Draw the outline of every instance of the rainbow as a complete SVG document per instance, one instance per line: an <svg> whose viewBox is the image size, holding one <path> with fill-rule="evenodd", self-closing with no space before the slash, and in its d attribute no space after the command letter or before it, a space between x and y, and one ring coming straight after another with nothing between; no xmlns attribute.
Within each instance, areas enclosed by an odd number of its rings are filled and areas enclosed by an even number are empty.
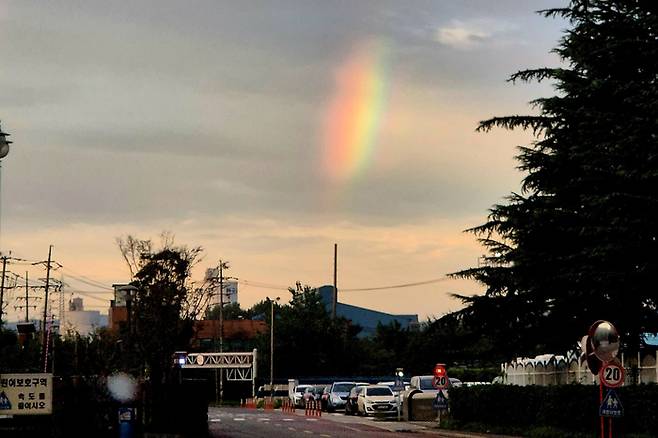
<svg viewBox="0 0 658 438"><path fill-rule="evenodd" d="M344 183L362 174L371 162L379 131L380 124L385 107L389 64L389 50L384 41L378 39L365 42L354 47L353 52L335 73L335 91L327 109L324 127L323 148L323 167L325 175L334 183Z"/></svg>

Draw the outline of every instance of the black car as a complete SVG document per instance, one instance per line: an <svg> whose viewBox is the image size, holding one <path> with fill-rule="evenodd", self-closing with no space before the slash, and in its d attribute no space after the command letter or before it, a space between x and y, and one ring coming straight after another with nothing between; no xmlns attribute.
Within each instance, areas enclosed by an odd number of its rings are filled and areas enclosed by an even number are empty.
<svg viewBox="0 0 658 438"><path fill-rule="evenodd" d="M345 415L356 415L358 412L358 408L357 404L358 396L363 389L367 385L358 385L352 388L348 396L345 407Z"/></svg>

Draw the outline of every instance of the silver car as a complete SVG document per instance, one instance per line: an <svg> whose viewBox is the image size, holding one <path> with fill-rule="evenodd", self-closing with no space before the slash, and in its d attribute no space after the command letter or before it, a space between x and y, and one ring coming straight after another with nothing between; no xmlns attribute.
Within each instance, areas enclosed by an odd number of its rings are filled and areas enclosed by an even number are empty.
<svg viewBox="0 0 658 438"><path fill-rule="evenodd" d="M356 382L334 382L331 386L328 396L327 407L327 411L330 412L334 411L337 409L344 409L350 392L353 387L356 386Z"/></svg>

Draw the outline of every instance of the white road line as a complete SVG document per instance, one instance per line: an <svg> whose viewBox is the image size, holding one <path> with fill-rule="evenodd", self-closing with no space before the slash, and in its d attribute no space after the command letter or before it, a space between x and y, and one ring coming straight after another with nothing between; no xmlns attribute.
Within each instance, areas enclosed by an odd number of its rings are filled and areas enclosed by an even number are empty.
<svg viewBox="0 0 658 438"><path fill-rule="evenodd" d="M288 418L283 418L282 421L294 421L294 419Z"/></svg>
<svg viewBox="0 0 658 438"><path fill-rule="evenodd" d="M245 421L245 418L241 418L237 417L232 419L235 421Z"/></svg>
<svg viewBox="0 0 658 438"><path fill-rule="evenodd" d="M272 419L265 417L263 418L259 418L258 421L269 421Z"/></svg>
<svg viewBox="0 0 658 438"><path fill-rule="evenodd" d="M296 431L296 429L292 427L288 427L288 430L292 431Z"/></svg>
<svg viewBox="0 0 658 438"><path fill-rule="evenodd" d="M325 438L329 438L332 436L330 435L325 434L321 434L318 436Z"/></svg>
<svg viewBox="0 0 658 438"><path fill-rule="evenodd" d="M308 434L312 434L313 432L309 430L304 430L303 432Z"/></svg>
<svg viewBox="0 0 658 438"><path fill-rule="evenodd" d="M306 421L314 422L319 420L312 418L311 418L307 418Z"/></svg>

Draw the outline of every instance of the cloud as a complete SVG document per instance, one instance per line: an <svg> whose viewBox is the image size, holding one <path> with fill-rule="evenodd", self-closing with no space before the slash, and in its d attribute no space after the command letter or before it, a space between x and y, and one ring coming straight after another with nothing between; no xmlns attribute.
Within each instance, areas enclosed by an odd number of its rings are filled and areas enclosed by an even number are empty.
<svg viewBox="0 0 658 438"><path fill-rule="evenodd" d="M476 19L465 21L454 19L447 25L440 27L436 30L435 36L435 40L441 44L459 50L466 50L475 48L495 40L499 42L501 37L513 30L513 26L503 21L487 19ZM503 42L509 42L509 39L505 38Z"/></svg>

